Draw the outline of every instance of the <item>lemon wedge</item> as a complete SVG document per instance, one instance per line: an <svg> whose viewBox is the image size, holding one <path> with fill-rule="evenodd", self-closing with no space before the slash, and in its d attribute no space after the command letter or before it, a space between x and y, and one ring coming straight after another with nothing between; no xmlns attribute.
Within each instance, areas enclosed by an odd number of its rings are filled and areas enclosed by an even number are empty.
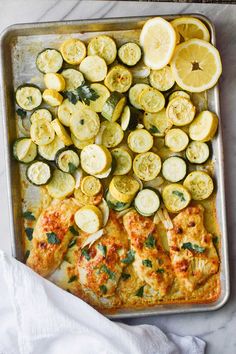
<svg viewBox="0 0 236 354"><path fill-rule="evenodd" d="M147 21L144 25L141 32L140 37L140 43L143 48L144 54L144 63L149 67L154 70L161 69L167 65L170 61L174 51L176 43L176 33L174 29L170 23L164 19L160 17L156 17Z"/></svg>
<svg viewBox="0 0 236 354"><path fill-rule="evenodd" d="M207 28L203 22L196 18L192 17L181 17L171 21L171 24L174 28L177 33L177 43L182 42L191 39L195 38L204 40L208 42L210 41L210 34Z"/></svg>
<svg viewBox="0 0 236 354"><path fill-rule="evenodd" d="M216 84L222 72L222 66L220 56L218 50L212 45L204 40L196 39L191 39L182 43L177 46L171 62L171 66L174 77L178 85L183 89L192 92L201 92L211 88Z"/></svg>

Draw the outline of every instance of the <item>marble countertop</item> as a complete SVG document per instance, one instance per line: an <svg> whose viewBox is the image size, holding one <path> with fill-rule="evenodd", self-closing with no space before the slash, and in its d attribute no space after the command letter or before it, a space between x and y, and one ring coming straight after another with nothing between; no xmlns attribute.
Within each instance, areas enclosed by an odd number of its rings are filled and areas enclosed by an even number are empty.
<svg viewBox="0 0 236 354"><path fill-rule="evenodd" d="M235 38L236 28L236 5L169 3L114 1L88 1L66 0L45 0L41 1L23 0L12 0L10 1L0 1L0 32L7 26L15 23L45 21L111 17L147 15L156 15L178 13L202 13L211 19L216 26L217 40L217 45L221 53L223 64L223 73L220 84L221 90L220 98L221 104L221 116L223 124L226 180L226 193L230 257L231 273L231 297L227 304L221 309L215 312L180 315L157 316L125 321L130 324L139 324L143 323L156 324L162 329L182 335L197 335L207 342L207 354L232 354L236 353L236 337L235 333L236 327L236 280L235 276L236 262L236 218L234 214L236 209L236 189L234 184L236 177L236 70L236 42ZM2 130L2 120L0 120L0 190L1 210L0 223L1 227L0 248L10 254L7 199Z"/></svg>

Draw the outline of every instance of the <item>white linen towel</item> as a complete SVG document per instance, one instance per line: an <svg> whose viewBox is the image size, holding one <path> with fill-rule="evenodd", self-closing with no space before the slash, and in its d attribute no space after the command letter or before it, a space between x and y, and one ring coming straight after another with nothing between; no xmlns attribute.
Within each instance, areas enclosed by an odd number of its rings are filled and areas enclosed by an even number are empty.
<svg viewBox="0 0 236 354"><path fill-rule="evenodd" d="M30 269L24 265L0 251L0 354L203 354L205 349L205 342L195 337L182 337L172 334L167 336L157 327L150 325L129 326L121 323L114 323L99 313L83 301L61 289L55 285L39 276Z"/></svg>

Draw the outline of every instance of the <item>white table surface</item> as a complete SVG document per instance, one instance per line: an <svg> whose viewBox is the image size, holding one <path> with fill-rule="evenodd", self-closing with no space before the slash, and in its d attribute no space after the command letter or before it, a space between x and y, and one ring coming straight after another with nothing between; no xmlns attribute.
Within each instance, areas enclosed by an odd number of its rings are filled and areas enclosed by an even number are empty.
<svg viewBox="0 0 236 354"><path fill-rule="evenodd" d="M148 15L156 15L178 13L201 13L207 16L215 23L217 36L217 45L221 53L223 64L223 74L221 80L221 116L223 123L226 181L226 192L231 273L231 296L229 301L222 309L215 312L194 314L179 315L157 316L132 320L126 320L126 323L133 324L148 323L157 325L164 330L172 331L181 335L196 335L207 341L207 354L236 354L236 300L235 296L236 284L235 272L236 246L236 190L235 186L236 176L236 57L236 5L227 5L171 3L104 1L51 0L10 0L6 1L0 0L0 32L7 26L15 23L45 21L65 20L93 18ZM2 129L2 118L0 124L0 194L1 206L0 223L1 227L0 248L10 254L8 214L4 160L4 155Z"/></svg>

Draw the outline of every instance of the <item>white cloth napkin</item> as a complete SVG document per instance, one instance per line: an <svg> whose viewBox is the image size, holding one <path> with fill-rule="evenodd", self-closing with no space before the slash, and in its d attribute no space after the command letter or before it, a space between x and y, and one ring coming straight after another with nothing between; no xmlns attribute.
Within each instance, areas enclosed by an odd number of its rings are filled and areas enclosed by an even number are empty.
<svg viewBox="0 0 236 354"><path fill-rule="evenodd" d="M200 354L204 353L205 343L196 337L182 337L172 334L167 336L158 328L150 325L130 326L120 323L112 322L81 300L61 289L39 276L30 269L24 265L0 251L0 354Z"/></svg>

